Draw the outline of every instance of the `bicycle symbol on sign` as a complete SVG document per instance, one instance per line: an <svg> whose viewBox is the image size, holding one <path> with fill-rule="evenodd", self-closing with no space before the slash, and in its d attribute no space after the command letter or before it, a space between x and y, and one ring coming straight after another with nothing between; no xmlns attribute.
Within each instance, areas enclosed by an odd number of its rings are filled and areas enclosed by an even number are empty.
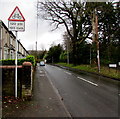
<svg viewBox="0 0 120 119"><path fill-rule="evenodd" d="M13 19L21 19L21 16L17 13L13 15L12 18Z"/></svg>

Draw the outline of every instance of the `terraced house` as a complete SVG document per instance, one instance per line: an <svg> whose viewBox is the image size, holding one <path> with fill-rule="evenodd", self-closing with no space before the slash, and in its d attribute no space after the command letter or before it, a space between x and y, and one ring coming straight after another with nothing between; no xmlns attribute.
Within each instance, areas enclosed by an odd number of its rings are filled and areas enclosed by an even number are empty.
<svg viewBox="0 0 120 119"><path fill-rule="evenodd" d="M0 20L0 59L15 59L15 42L16 38L14 34L10 31L8 29L4 23L2 23L4 22ZM22 42L18 41L18 59L26 57L29 53L28 52L21 43Z"/></svg>

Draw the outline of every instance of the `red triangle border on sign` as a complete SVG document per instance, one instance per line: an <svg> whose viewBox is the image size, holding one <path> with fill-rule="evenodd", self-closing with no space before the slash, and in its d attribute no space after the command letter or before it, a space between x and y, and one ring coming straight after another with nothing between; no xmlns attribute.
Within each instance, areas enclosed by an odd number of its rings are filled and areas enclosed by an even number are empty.
<svg viewBox="0 0 120 119"><path fill-rule="evenodd" d="M17 6L16 6L12 13L8 19L8 21L25 21L25 19L20 10ZM15 11L17 8L18 10L21 15L23 19L24 20L15 19L11 19L11 17Z"/></svg>

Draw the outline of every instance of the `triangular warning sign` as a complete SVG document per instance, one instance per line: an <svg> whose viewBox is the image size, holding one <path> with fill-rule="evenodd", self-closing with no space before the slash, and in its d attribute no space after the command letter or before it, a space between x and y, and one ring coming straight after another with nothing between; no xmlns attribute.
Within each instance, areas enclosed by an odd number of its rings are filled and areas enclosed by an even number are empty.
<svg viewBox="0 0 120 119"><path fill-rule="evenodd" d="M18 7L16 7L8 19L10 21L25 21L25 19Z"/></svg>

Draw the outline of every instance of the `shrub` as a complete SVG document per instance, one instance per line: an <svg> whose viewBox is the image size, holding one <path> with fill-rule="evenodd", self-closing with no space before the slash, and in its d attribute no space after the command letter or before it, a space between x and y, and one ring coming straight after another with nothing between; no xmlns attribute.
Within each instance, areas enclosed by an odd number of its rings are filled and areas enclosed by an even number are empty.
<svg viewBox="0 0 120 119"><path fill-rule="evenodd" d="M107 65L113 62L111 62L111 61L103 59L100 60L102 61L100 61L102 65L108 66Z"/></svg>
<svg viewBox="0 0 120 119"><path fill-rule="evenodd" d="M26 59L27 58L22 58L24 59L18 59L18 65L22 65L24 61L25 63Z"/></svg>
<svg viewBox="0 0 120 119"><path fill-rule="evenodd" d="M14 65L15 64L15 60L13 59L9 59L5 60L0 60L0 64L5 65Z"/></svg>
<svg viewBox="0 0 120 119"><path fill-rule="evenodd" d="M62 52L59 58L61 62L66 62L67 60L67 52Z"/></svg>
<svg viewBox="0 0 120 119"><path fill-rule="evenodd" d="M25 62L31 62L34 67L35 65L35 60L34 56L30 55L28 56L27 57L22 59L18 59L18 65L22 65L24 61ZM9 59L5 60L0 60L0 64L5 65L15 65L15 59Z"/></svg>
<svg viewBox="0 0 120 119"><path fill-rule="evenodd" d="M29 55L26 57L26 61L31 62L34 67L36 65L35 58L33 55Z"/></svg>

